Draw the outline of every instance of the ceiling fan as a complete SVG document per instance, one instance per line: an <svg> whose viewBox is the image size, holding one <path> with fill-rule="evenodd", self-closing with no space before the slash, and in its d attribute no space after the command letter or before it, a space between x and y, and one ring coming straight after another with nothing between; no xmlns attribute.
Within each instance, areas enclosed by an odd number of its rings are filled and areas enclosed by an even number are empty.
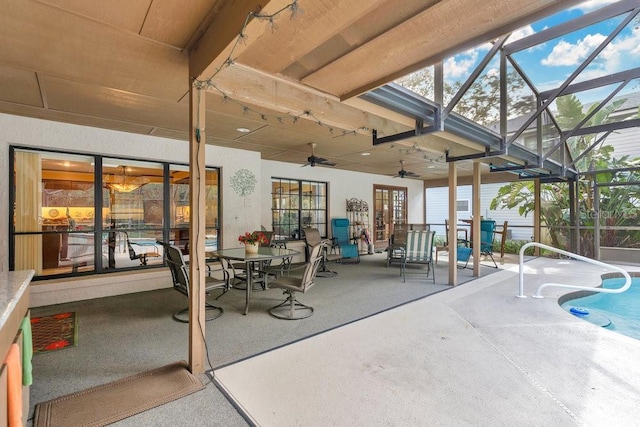
<svg viewBox="0 0 640 427"><path fill-rule="evenodd" d="M404 161L402 160L400 160L401 165L401 169L395 177L403 178L408 177L419 177L419 175L413 172L407 171L404 168Z"/></svg>
<svg viewBox="0 0 640 427"><path fill-rule="evenodd" d="M310 155L307 159L307 163L306 163L302 166L309 166L313 167L317 165L330 166L335 166L336 164L327 160L327 159L315 156L315 151L316 143L310 143L307 145L310 145L312 150L311 157Z"/></svg>

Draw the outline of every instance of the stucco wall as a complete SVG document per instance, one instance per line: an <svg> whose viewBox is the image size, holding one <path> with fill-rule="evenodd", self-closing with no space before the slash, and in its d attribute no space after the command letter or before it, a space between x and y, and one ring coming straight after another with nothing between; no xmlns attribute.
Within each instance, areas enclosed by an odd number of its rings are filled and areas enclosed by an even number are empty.
<svg viewBox="0 0 640 427"><path fill-rule="evenodd" d="M423 206L423 183L418 180L394 178L382 175L351 172L329 167L302 167L296 164L264 160L262 164L262 215L261 222L266 228L271 229L271 178L275 177L319 181L329 183L329 219L336 217L346 217L346 199L355 198L368 202L370 214L370 224L372 227L373 215L373 184L407 187L408 191L408 222L413 223L420 223L424 221Z"/></svg>
<svg viewBox="0 0 640 427"><path fill-rule="evenodd" d="M189 163L189 146L188 142L150 136L120 132L9 115L0 114L0 169L5 176L0 185L0 204L4 213L0 216L0 271L8 270L8 231L10 214L8 181L9 173L9 145L59 150L70 152L109 155L129 158ZM260 189L257 184L254 193L246 197L239 197L231 186L231 178L238 170L247 169L254 175L259 184L261 178L260 157L258 153L207 145L205 153L207 166L221 167L222 185L222 221L223 231L222 240L225 245L240 245L236 240L240 230L254 229L260 226L260 198L257 193ZM32 301L35 305L102 296L110 293L103 278L82 278L83 292L78 292L78 278L73 279L36 282L32 289ZM132 292L170 285L169 274L164 275L164 280L158 280L158 271L151 273L142 272L134 274L135 280L117 279L120 286L112 286L113 293ZM47 298L39 298L39 294L47 294ZM154 279L149 282L145 276ZM49 292L54 288L59 292Z"/></svg>
<svg viewBox="0 0 640 427"><path fill-rule="evenodd" d="M221 223L223 230L222 241L225 247L240 246L236 236L247 230L259 229L262 224L270 229L271 220L270 178L274 176L298 179L305 179L328 182L330 195L330 217L345 216L345 200L353 197L366 200L373 209L373 184L404 186L408 187L408 216L410 222L423 222L422 181L396 179L380 175L348 172L332 168L317 167L313 168L273 161L261 161L259 153L207 145L205 154L207 166L221 167L222 195ZM69 152L99 154L128 158L189 163L189 144L183 141L107 130L16 116L0 114L0 169L5 176L0 185L0 205L4 211L0 218L0 271L8 270L8 232L10 212L8 200L8 161L10 145L59 150ZM123 275L106 275L35 282L31 289L31 306L37 306L98 297L128 292L135 292L171 286L168 270L154 270ZM257 184L254 192L245 196L238 195L231 184L232 177L243 168L255 176Z"/></svg>

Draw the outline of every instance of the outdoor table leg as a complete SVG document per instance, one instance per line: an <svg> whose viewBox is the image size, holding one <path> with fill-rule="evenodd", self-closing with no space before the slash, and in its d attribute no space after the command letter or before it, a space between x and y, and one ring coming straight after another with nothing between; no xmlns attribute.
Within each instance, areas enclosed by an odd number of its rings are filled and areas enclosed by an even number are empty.
<svg viewBox="0 0 640 427"><path fill-rule="evenodd" d="M246 298L244 315L247 315L249 310L249 303L251 294L252 286L252 278L253 274L252 269L252 265L253 263L249 261L246 261Z"/></svg>

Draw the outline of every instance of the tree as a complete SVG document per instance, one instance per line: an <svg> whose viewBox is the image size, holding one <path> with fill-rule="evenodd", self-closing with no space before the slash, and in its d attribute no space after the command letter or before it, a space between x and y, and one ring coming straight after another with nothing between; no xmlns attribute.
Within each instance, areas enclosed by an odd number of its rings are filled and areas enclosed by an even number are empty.
<svg viewBox="0 0 640 427"><path fill-rule="evenodd" d="M594 172L581 175L578 185L579 214L580 226L593 227L595 222L593 189L595 183L624 182L640 181L640 173L638 169L629 171L624 169L640 167L640 158L631 160L626 156L615 158L613 146L605 145L606 137L577 162L576 167L582 172ZM640 217L640 186L605 186L600 188L600 223L606 226L636 226ZM542 184L541 189L541 222L549 227L549 235L552 246L565 248L568 241L568 234L566 229L556 227L569 225L569 205L567 186L562 184ZM491 203L491 209L513 208L518 207L520 215L524 216L533 211L534 204L533 181L520 181L502 186ZM557 110L556 120L563 129L572 129L598 105L591 105L584 113L584 107L574 94L558 98L556 102ZM601 246L617 246L640 247L640 232L619 233L609 230L602 235ZM622 99L613 102L599 111L585 123L585 127L609 123L614 119L611 115L626 101ZM592 146L595 141L603 135L591 134L572 139L568 143L571 153L576 156ZM584 255L593 255L593 236L589 233L582 233L581 248ZM639 116L637 112L631 112L625 115L617 116L616 120Z"/></svg>
<svg viewBox="0 0 640 427"><path fill-rule="evenodd" d="M489 126L499 122L500 106L500 80L499 73L489 70L477 78L456 105L453 111L477 123ZM523 115L531 112L535 104L533 96L524 94L525 83L514 70L507 74L507 86L510 98L508 109L510 114L516 115ZM433 99L435 82L432 68L430 67L409 75L398 80L399 84L429 99ZM462 81L457 81L450 83L446 81L443 84L443 96L445 103L453 98L462 86Z"/></svg>

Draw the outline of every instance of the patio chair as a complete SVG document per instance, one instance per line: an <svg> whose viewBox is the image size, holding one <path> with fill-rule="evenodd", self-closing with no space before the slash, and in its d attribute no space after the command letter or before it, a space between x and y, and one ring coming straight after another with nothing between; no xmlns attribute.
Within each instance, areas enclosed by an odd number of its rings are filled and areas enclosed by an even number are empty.
<svg viewBox="0 0 640 427"><path fill-rule="evenodd" d="M150 257L160 257L157 247L154 245L141 245L138 243L129 241L128 232L122 231L125 236L127 248L128 248L129 258L132 260L139 260L141 265L147 265L148 259ZM153 246L154 250L153 252L142 252L138 253L134 250L133 245L144 246Z"/></svg>
<svg viewBox="0 0 640 427"><path fill-rule="evenodd" d="M295 297L296 292L304 293L314 285L316 276L322 260L322 252L326 244L323 242L312 248L308 262L306 263L304 272L301 277L284 275L270 283L271 288L282 288L287 297L283 302L273 307L268 310L271 315L280 319L293 320L303 319L311 316L314 311L313 307L308 306L298 301Z"/></svg>
<svg viewBox="0 0 640 427"><path fill-rule="evenodd" d="M435 285L435 271L433 261L433 242L435 231L417 230L411 230L407 232L406 239L406 243L403 255L401 267L401 274L403 278L403 282L406 282L406 270L408 264L421 264L427 266L427 278L429 278L429 273L432 272L433 280Z"/></svg>
<svg viewBox="0 0 640 427"><path fill-rule="evenodd" d="M501 238L500 239L500 256L502 260L504 258L505 244L505 243L507 239L508 221L504 221L503 225L501 230L496 230L495 232L496 234L500 234Z"/></svg>
<svg viewBox="0 0 640 427"><path fill-rule="evenodd" d="M321 238L319 230L315 228L304 229L306 246L306 258L307 260L311 259L311 252L314 247L321 243L324 245L321 254L321 261L319 269L317 273L317 277L335 277L338 273L329 269L328 262L340 260L342 255L335 253L329 253L328 248L329 244L329 240ZM295 266L289 266L290 269Z"/></svg>
<svg viewBox="0 0 640 427"><path fill-rule="evenodd" d="M181 251L178 247L168 244L163 244L165 252L165 259L169 267L172 277L174 289L188 297L190 292L190 286L189 271ZM222 272L222 278L213 277L212 273L216 270L212 270L210 266L207 276L205 278L205 293L208 295L212 290L219 289L223 291L216 299L225 293L230 289L229 271L225 267L224 260L221 260L221 270L217 270ZM205 309L207 313L205 316L206 321L214 320L223 314L223 308L212 305L205 300ZM189 323L188 317L189 307L179 311L173 315L174 320L184 323Z"/></svg>
<svg viewBox="0 0 640 427"><path fill-rule="evenodd" d="M351 241L349 234L349 218L334 218L331 220L332 234L332 251L338 250L340 254L340 258L335 262L346 263L359 263L360 261L359 253L357 245L349 242Z"/></svg>
<svg viewBox="0 0 640 427"><path fill-rule="evenodd" d="M394 262L401 263L406 243L406 236L408 229L406 224L394 224L393 229L393 233L391 236L389 245L387 248L387 268Z"/></svg>
<svg viewBox="0 0 640 427"><path fill-rule="evenodd" d="M492 255L495 236L496 226L496 222L493 220L481 220L480 227L480 254L485 256L489 256L494 264L493 267L498 269L498 267Z"/></svg>
<svg viewBox="0 0 640 427"><path fill-rule="evenodd" d="M438 259L438 252L443 251L449 252L449 223L447 219L445 219L445 241L444 245L436 247L435 254L435 262L437 265ZM456 247L459 247L462 242L468 242L468 232L466 228L457 228L457 242Z"/></svg>

